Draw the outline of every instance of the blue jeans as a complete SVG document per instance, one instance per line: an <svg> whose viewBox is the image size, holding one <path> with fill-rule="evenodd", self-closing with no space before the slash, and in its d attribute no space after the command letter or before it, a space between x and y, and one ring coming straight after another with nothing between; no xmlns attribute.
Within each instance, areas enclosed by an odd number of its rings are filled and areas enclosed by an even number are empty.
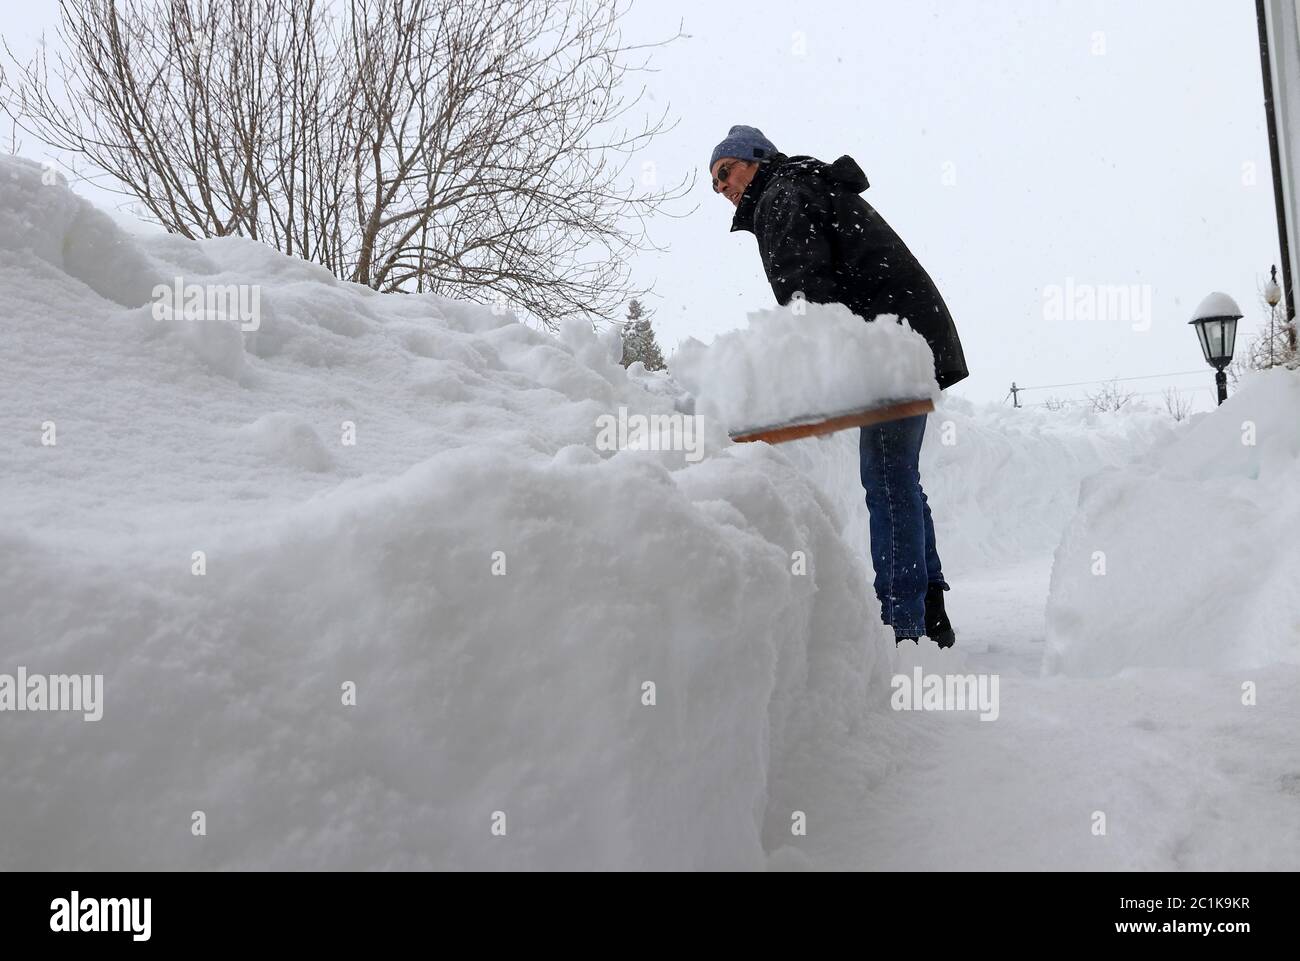
<svg viewBox="0 0 1300 961"><path fill-rule="evenodd" d="M860 470L869 514L870 546L875 575L874 588L881 605L883 622L893 627L896 636L921 636L925 634L925 597L931 583L950 589L943 577L929 505L919 479L919 457L927 421L926 414L860 428Z"/></svg>

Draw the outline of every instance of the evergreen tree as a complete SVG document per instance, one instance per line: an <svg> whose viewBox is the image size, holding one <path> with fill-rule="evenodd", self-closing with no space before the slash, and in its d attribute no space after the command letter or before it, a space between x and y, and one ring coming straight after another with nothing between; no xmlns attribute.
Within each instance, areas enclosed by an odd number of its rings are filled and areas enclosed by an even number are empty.
<svg viewBox="0 0 1300 961"><path fill-rule="evenodd" d="M665 369L665 363L651 325L651 315L646 313L639 301L635 299L629 303L628 314L623 326L623 352L622 365L626 367L637 361L641 361L647 369L652 371Z"/></svg>

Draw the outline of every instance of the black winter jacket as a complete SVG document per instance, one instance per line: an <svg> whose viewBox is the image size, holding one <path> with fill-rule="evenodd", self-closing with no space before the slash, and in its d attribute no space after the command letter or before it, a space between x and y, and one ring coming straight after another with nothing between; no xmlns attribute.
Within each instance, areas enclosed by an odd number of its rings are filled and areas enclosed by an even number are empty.
<svg viewBox="0 0 1300 961"><path fill-rule="evenodd" d="M965 378L969 373L953 319L931 278L892 228L860 195L870 184L854 159L845 155L830 165L811 157L777 155L760 166L738 205L731 230L748 230L756 235L765 272L778 302L785 306L798 291L811 303L841 303L868 321L882 314L896 314L927 340L934 354L936 379L941 390Z"/></svg>

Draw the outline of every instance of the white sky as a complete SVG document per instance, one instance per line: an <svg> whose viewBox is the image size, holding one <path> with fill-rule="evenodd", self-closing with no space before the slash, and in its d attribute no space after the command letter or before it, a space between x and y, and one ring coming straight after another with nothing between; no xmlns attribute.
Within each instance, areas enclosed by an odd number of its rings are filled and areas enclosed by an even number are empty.
<svg viewBox="0 0 1300 961"><path fill-rule="evenodd" d="M1246 311L1238 349L1263 320L1256 288L1278 257L1253 3L1243 0L844 0L736 0L726 3L638 0L625 22L625 38L642 42L673 34L680 19L689 37L654 53L656 73L643 76L652 110L668 104L680 125L636 158L631 173L650 161L663 183L696 169L700 175L683 219L657 221L651 237L669 251L638 259L634 277L655 287L655 325L666 353L688 335L705 340L744 323L746 312L774 304L751 235L728 233L732 207L710 191L705 166L712 148L734 123L758 125L786 154L853 155L872 181L866 197L902 236L938 284L956 320L973 376L952 391L975 400L1003 400L1013 379L1023 386L1200 370L1199 376L1132 382L1132 390L1199 387L1198 408L1208 406L1213 379L1187 321L1201 297L1216 289L1230 293ZM1134 318L1059 320L1045 318L1043 288L1067 285L1151 285L1151 329L1134 331ZM20 54L57 21L57 0L9 5L1 31ZM1021 395L1024 403L1082 395L1080 387ZM27 138L23 154L41 160L43 149Z"/></svg>

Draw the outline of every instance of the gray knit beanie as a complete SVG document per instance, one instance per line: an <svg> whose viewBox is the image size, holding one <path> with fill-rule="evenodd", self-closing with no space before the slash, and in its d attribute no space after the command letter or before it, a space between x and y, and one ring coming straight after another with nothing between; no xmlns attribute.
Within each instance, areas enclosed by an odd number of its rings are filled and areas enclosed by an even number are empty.
<svg viewBox="0 0 1300 961"><path fill-rule="evenodd" d="M741 160L764 162L778 152L774 144L764 136L762 132L755 127L743 125L736 125L731 127L726 138L713 149L708 168L711 172L718 160L724 157L734 157Z"/></svg>

